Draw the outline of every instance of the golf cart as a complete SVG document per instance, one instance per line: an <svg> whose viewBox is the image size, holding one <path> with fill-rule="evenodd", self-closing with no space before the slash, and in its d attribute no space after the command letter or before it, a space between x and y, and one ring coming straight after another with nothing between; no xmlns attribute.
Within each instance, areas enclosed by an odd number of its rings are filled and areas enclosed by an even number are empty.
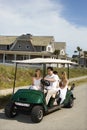
<svg viewBox="0 0 87 130"><path fill-rule="evenodd" d="M69 66L70 64L74 64L74 63L70 61L57 59L45 58L36 58L34 59L25 60L17 61L12 61L16 64L15 71L13 91L13 94L9 102L6 106L5 109L5 113L6 117L11 118L15 117L18 113L22 112L23 113L27 113L31 115L31 120L36 123L40 122L43 118L43 116L54 111L61 109L62 107L66 107L71 108L73 105L74 101L74 97L72 92L73 86L72 86L70 90L68 88L67 91L66 98L62 104L60 104L59 92L56 93L55 97L51 97L51 98L47 106L46 103L45 96L46 96L43 91L34 90L28 89L30 88L20 89L16 92L15 91L15 86L16 78L17 68L18 64L38 64L38 63L43 65L43 76L44 78L46 68L46 64L57 64L61 63L69 65L68 66L68 77L69 75ZM43 90L44 89L44 85L46 85L50 84L46 81L41 81L43 86ZM53 104L55 99L56 99L58 104L55 107Z"/></svg>

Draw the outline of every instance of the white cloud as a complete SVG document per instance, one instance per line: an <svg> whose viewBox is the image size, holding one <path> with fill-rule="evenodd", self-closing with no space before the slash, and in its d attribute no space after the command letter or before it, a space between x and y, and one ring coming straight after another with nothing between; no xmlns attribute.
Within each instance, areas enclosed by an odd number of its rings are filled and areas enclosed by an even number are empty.
<svg viewBox="0 0 87 130"><path fill-rule="evenodd" d="M74 25L73 25L67 21L62 17L61 18L61 13L63 9L63 6L59 3L58 2L56 3L51 0L18 0L20 1L5 0L5 4L4 1L2 1L0 3L0 25L1 35L20 35L24 33L30 33L33 35L52 35L54 36L56 41L65 41L67 44L67 53L71 53L75 50L77 46L80 46L82 49L87 50L87 43L86 45L87 39L86 35L87 33L87 28L77 27Z"/></svg>

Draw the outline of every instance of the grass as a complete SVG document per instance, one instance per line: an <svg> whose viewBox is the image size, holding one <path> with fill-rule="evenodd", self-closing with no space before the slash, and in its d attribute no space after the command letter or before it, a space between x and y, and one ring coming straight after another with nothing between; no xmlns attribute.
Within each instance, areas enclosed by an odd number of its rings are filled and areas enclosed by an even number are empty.
<svg viewBox="0 0 87 130"><path fill-rule="evenodd" d="M2 65L4 66L0 65L0 89L12 88L13 87L14 79L15 68L11 66L6 66ZM35 70L31 69L26 68L28 69L18 68L17 73L16 80L17 78L16 83L16 87L21 86L23 86L31 84L31 79L33 75L34 71Z"/></svg>
<svg viewBox="0 0 87 130"><path fill-rule="evenodd" d="M0 91L1 89L12 88L13 86L14 80L14 76L15 68L12 66L10 66L0 65ZM34 69L24 68L18 68L17 72L16 83L16 87L21 86L25 86L30 85L32 81L32 77L34 73L35 70ZM87 69L81 68L71 68L70 71L70 78L82 76L87 75ZM60 78L60 76L62 71L66 71L67 73L67 69L63 68L57 68L59 69L54 69L58 71L58 74Z"/></svg>
<svg viewBox="0 0 87 130"><path fill-rule="evenodd" d="M74 81L75 85L75 86L79 86L79 85L87 83L87 78L83 79ZM71 85L72 85L73 81L68 84Z"/></svg>
<svg viewBox="0 0 87 130"><path fill-rule="evenodd" d="M70 78L78 77L87 75L87 68L70 68L70 72L69 70L70 73L69 74ZM67 68L58 68L57 71L58 71L58 75L61 76L61 72L64 71L68 72L67 71Z"/></svg>

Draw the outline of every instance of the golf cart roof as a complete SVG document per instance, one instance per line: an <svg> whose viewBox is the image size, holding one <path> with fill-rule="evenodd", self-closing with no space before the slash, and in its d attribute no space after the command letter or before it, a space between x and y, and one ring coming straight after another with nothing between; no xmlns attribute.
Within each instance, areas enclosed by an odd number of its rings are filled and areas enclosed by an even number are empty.
<svg viewBox="0 0 87 130"><path fill-rule="evenodd" d="M49 58L35 58L33 59L21 60L17 60L13 61L14 63L21 64L39 64L37 63L42 64L48 64L46 63L51 64L55 64L53 63L57 64L61 63L66 64L71 64L76 65L76 63L74 62L72 62L68 60L57 59Z"/></svg>

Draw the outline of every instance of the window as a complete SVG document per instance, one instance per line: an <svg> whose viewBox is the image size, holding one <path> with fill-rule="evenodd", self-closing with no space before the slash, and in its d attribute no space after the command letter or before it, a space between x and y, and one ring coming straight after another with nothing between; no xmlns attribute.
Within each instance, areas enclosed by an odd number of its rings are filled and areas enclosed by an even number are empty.
<svg viewBox="0 0 87 130"><path fill-rule="evenodd" d="M28 45L25 47L28 49L30 49L30 46Z"/></svg>
<svg viewBox="0 0 87 130"><path fill-rule="evenodd" d="M46 47L42 46L42 51L45 51L45 48Z"/></svg>
<svg viewBox="0 0 87 130"><path fill-rule="evenodd" d="M9 45L7 45L7 50L9 50Z"/></svg>
<svg viewBox="0 0 87 130"><path fill-rule="evenodd" d="M65 55L65 53L63 49L60 51L60 55Z"/></svg>
<svg viewBox="0 0 87 130"><path fill-rule="evenodd" d="M51 45L48 45L46 50L49 52L52 52L52 48Z"/></svg>
<svg viewBox="0 0 87 130"><path fill-rule="evenodd" d="M51 47L48 47L48 51L50 52L51 51Z"/></svg>
<svg viewBox="0 0 87 130"><path fill-rule="evenodd" d="M21 45L17 46L20 48L21 48Z"/></svg>

